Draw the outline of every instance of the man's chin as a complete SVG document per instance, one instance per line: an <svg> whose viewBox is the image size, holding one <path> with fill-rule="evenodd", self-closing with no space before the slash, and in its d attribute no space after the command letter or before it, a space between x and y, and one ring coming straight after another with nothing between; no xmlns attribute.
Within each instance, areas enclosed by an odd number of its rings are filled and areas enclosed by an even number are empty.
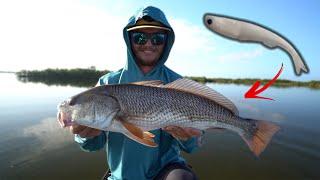
<svg viewBox="0 0 320 180"><path fill-rule="evenodd" d="M156 64L156 62L140 62L140 65L145 66L155 66Z"/></svg>
<svg viewBox="0 0 320 180"><path fill-rule="evenodd" d="M155 66L157 62L157 60L143 60L145 61L138 60L138 64L142 66Z"/></svg>

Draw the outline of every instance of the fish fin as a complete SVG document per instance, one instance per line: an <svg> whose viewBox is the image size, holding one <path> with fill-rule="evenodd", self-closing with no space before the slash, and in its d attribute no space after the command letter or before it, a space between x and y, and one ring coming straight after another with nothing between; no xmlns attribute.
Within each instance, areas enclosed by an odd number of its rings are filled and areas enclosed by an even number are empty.
<svg viewBox="0 0 320 180"><path fill-rule="evenodd" d="M209 87L189 79L183 78L176 80L161 87L165 88L179 90L197 95L201 96L216 102L217 103L223 106L228 109L236 115L240 114L239 113L238 110L235 105L231 101L221 94L213 90L213 89Z"/></svg>
<svg viewBox="0 0 320 180"><path fill-rule="evenodd" d="M146 138L150 138L151 139L155 137L155 135L147 131L146 131L144 132L143 133L143 137Z"/></svg>
<svg viewBox="0 0 320 180"><path fill-rule="evenodd" d="M155 135L149 132L144 132L138 127L133 124L122 120L123 121L120 121L123 126L127 131L124 132L125 135L129 138L137 142L150 147L157 147L157 145L153 140L153 139L155 136Z"/></svg>
<svg viewBox="0 0 320 180"><path fill-rule="evenodd" d="M280 128L280 127L270 122L264 121L257 121L257 128L256 132L248 138L245 135L241 137L245 140L251 151L257 156L259 156L261 153L266 147L270 141L272 137Z"/></svg>
<svg viewBox="0 0 320 180"><path fill-rule="evenodd" d="M160 86L164 84L163 81L159 80L152 80L148 81L141 81L129 83L132 84L138 85L149 86L157 86L155 87Z"/></svg>
<svg viewBox="0 0 320 180"><path fill-rule="evenodd" d="M129 138L139 143L149 147L155 147L159 146L152 140L147 138L142 139L134 135L128 131L123 133L125 135Z"/></svg>

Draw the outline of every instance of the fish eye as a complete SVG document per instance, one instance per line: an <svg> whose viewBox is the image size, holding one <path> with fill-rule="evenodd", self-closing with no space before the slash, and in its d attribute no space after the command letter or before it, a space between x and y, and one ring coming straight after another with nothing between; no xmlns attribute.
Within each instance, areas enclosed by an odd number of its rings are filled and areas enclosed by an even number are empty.
<svg viewBox="0 0 320 180"><path fill-rule="evenodd" d="M208 25L212 24L212 20L211 19L207 19L207 24L210 24Z"/></svg>
<svg viewBox="0 0 320 180"><path fill-rule="evenodd" d="M76 99L78 98L75 97L70 98L68 101L67 101L69 106L72 106L76 104Z"/></svg>

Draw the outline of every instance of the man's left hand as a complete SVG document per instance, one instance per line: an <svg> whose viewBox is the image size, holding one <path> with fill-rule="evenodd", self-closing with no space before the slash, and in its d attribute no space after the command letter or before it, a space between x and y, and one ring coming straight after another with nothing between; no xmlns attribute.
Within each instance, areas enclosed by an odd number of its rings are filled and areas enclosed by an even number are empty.
<svg viewBox="0 0 320 180"><path fill-rule="evenodd" d="M192 137L197 137L201 136L202 133L201 130L189 127L181 128L183 127L175 126L167 126L163 128L162 129L170 134L174 137L178 139L185 140L186 140Z"/></svg>

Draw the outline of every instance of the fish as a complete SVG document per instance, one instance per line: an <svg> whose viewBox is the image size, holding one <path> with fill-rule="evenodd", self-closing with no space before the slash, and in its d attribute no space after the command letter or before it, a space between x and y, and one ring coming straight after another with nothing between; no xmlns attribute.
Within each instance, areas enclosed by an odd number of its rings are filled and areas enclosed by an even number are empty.
<svg viewBox="0 0 320 180"><path fill-rule="evenodd" d="M220 93L205 85L186 78L181 78L165 85L162 81L144 81L125 84L114 84L98 86L82 92L65 100L58 104L57 119L62 127L67 127L74 124L78 124L105 131L118 132L137 142L150 147L158 147L154 140L155 135L149 131L170 126L189 127L205 131L213 128L230 130L239 134L245 141L253 153L257 156L264 150L274 134L280 129L278 125L268 121L243 118L239 116L239 112L236 106L228 99Z"/></svg>
<svg viewBox="0 0 320 180"><path fill-rule="evenodd" d="M242 42L250 42L259 43L270 49L280 48L289 55L294 66L295 74L299 76L303 73L308 73L309 70L302 56L298 50L291 42L281 35L272 30L268 28L253 22L247 20L243 20L238 18L224 16L216 14L210 13L206 13L203 17L203 22L206 27L211 31L217 34L230 39L235 40Z"/></svg>

